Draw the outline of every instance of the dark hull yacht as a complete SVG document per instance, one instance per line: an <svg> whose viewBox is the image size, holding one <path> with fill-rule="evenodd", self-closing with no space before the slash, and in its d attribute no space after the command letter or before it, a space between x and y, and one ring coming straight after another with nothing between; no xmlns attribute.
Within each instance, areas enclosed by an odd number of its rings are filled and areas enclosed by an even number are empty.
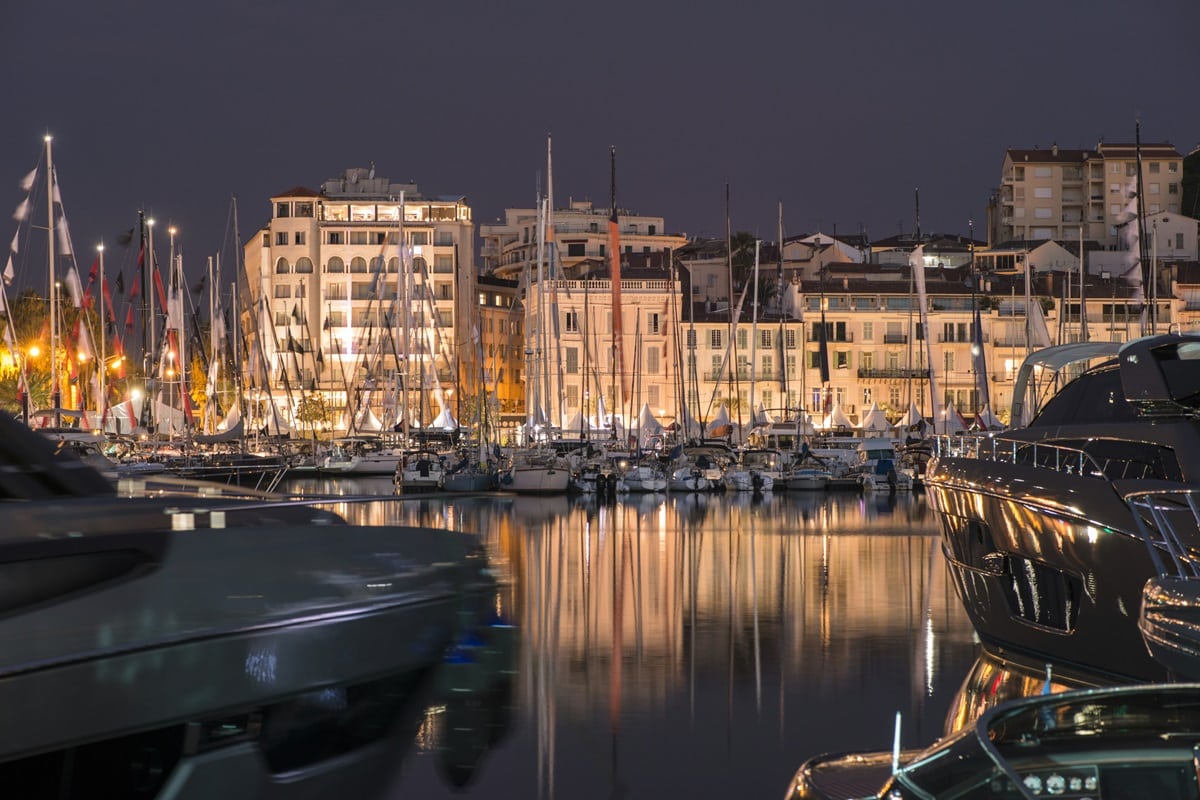
<svg viewBox="0 0 1200 800"><path fill-rule="evenodd" d="M0 698L5 711L0 730L0 782L63 797L104 785L115 796L212 796L217 787L236 784L255 796L319 796L336 791L362 797L362 782L396 760L396 731L415 730L445 656L458 643L482 638L497 588L475 538L443 530L349 525L335 513L265 495L222 495L210 484L189 495L181 483L111 482L74 457L57 455L49 441L0 413L0 502L6 526L0 534Z"/></svg>
<svg viewBox="0 0 1200 800"><path fill-rule="evenodd" d="M1151 654L1138 622L1148 581L1192 573L1200 551L1200 527L1188 499L1200 486L1200 337L1171 335L1139 339L1118 347L1109 343L1066 345L1036 354L1021 368L1013 419L1020 418L1026 380L1038 365L1046 373L1098 357L1112 356L1084 371L1060 389L1027 425L991 436L943 438L926 471L925 484L942 526L943 548L955 588L985 647L999 656L1036 665L1050 662L1119 680L1162 680L1176 672Z"/></svg>

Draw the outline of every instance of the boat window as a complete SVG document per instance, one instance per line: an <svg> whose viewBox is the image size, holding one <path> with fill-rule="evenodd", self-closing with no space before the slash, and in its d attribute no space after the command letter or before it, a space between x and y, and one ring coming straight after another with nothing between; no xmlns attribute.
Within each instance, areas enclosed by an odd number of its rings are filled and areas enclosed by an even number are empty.
<svg viewBox="0 0 1200 800"><path fill-rule="evenodd" d="M1137 417L1136 409L1127 402L1122 387L1118 368L1113 364L1084 374L1069 383L1046 403L1032 423L1030 427L1100 422L1115 422L1134 421Z"/></svg>

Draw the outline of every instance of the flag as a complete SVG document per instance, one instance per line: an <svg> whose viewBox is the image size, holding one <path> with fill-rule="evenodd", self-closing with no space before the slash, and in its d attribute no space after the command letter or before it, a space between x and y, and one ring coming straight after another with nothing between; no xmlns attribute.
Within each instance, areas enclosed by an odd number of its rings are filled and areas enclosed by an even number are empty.
<svg viewBox="0 0 1200 800"><path fill-rule="evenodd" d="M64 278L72 303L75 308L81 308L83 303L83 295L79 277L73 264L67 270Z"/></svg>
<svg viewBox="0 0 1200 800"><path fill-rule="evenodd" d="M18 205L13 214L13 219L20 222L25 220L28 215L30 204L29 198L27 198Z"/></svg>
<svg viewBox="0 0 1200 800"><path fill-rule="evenodd" d="M7 261L6 267L3 273L3 280L5 285L11 285L12 281L15 276L15 273L13 267L13 263L11 255L10 255Z"/></svg>
<svg viewBox="0 0 1200 800"><path fill-rule="evenodd" d="M123 276L123 271L119 272L115 280L115 287L118 294L124 295L125 291Z"/></svg>
<svg viewBox="0 0 1200 800"><path fill-rule="evenodd" d="M117 237L118 243L123 246L127 247L131 244L134 237L135 228L131 227Z"/></svg>
<svg viewBox="0 0 1200 800"><path fill-rule="evenodd" d="M60 217L56 229L60 255L68 255L72 254L71 241L67 221L65 217Z"/></svg>
<svg viewBox="0 0 1200 800"><path fill-rule="evenodd" d="M153 281L156 294L158 300L161 308L167 309L167 299L164 287L159 270L158 271L156 262L152 271Z"/></svg>
<svg viewBox="0 0 1200 800"><path fill-rule="evenodd" d="M818 357L821 383L825 384L831 381L826 325L824 311L822 310L821 320L818 331Z"/></svg>
<svg viewBox="0 0 1200 800"><path fill-rule="evenodd" d="M985 353L984 353L980 310L976 308L974 312L972 344L971 348L973 367L975 374L976 387L979 399L977 404L981 408L990 404L990 395Z"/></svg>
<svg viewBox="0 0 1200 800"><path fill-rule="evenodd" d="M132 333L134 329L134 315L132 303L127 310L125 322L125 328L128 333Z"/></svg>
<svg viewBox="0 0 1200 800"><path fill-rule="evenodd" d="M101 290L103 299L105 304L106 317L109 322L115 322L115 317L114 313L112 296L109 283L106 277L102 282Z"/></svg>
<svg viewBox="0 0 1200 800"><path fill-rule="evenodd" d="M36 178L37 172L36 168L28 173L22 180L19 185L22 190L27 192L30 191Z"/></svg>
<svg viewBox="0 0 1200 800"><path fill-rule="evenodd" d="M291 315L292 319L299 323L300 321L300 317L298 309L298 306L295 302L291 311Z"/></svg>

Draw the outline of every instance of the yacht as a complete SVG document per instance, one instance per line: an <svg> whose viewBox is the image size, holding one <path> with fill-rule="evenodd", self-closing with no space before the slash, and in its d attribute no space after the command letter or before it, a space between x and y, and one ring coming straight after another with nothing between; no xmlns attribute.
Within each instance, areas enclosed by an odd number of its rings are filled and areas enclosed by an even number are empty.
<svg viewBox="0 0 1200 800"><path fill-rule="evenodd" d="M405 453L394 474L394 483L398 491L405 493L428 491L435 491L443 488L447 470L440 454L430 450L418 450Z"/></svg>
<svg viewBox="0 0 1200 800"><path fill-rule="evenodd" d="M352 790L366 774L357 756L395 756L395 742L381 746L400 712L413 717L418 690L457 642L469 640L487 617L496 589L479 542L467 535L426 528L353 526L332 512L265 494L169 479L143 478L112 481L6 414L0 414L0 503L6 523L0 542L0 697L6 712L0 728L0 777L30 796L65 796L102 787L117 796L209 796L227 770L259 796L319 796L335 787Z"/></svg>
<svg viewBox="0 0 1200 800"><path fill-rule="evenodd" d="M1188 683L1088 688L1034 695L1004 702L985 711L976 722L920 751L901 750L898 719L892 751L822 755L804 762L785 793L789 800L884 798L900 800L934 798L1104 798L1149 797L1177 800L1197 797L1196 753L1200 747L1200 684Z"/></svg>
<svg viewBox="0 0 1200 800"><path fill-rule="evenodd" d="M334 439L329 453L320 466L320 471L329 474L387 475L394 476L404 455L403 449L391 445L378 436L370 435L340 437Z"/></svg>
<svg viewBox="0 0 1200 800"><path fill-rule="evenodd" d="M1108 342L1065 345L1032 354L1021 368L1015 388L1013 420L1022 419L1032 378L1073 370L1079 374L1060 388L1027 424L1002 433L939 438L925 473L925 487L941 522L943 549L954 586L985 647L996 654L1033 663L1054 662L1123 680L1161 680L1170 677L1167 666L1151 654L1138 623L1148 583L1195 573L1200 543L1200 526L1185 500L1174 499L1174 511L1166 511L1171 496L1200 488L1200 336L1168 335L1137 339L1122 345ZM1160 633L1168 627L1169 603L1157 607Z"/></svg>

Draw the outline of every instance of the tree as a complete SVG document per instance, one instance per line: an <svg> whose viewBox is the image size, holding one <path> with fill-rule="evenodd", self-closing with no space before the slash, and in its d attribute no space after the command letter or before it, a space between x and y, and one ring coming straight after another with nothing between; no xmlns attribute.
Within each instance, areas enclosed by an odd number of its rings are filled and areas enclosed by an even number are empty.
<svg viewBox="0 0 1200 800"><path fill-rule="evenodd" d="M738 232L732 236L730 251L735 296L731 300L731 306L735 306L743 288L753 280L754 274L756 236L747 232ZM759 318L763 319L762 309L769 308L778 291L778 284L775 265L762 265L760 252L757 297L760 309ZM753 304L755 297L755 287L750 285L747 295L747 304Z"/></svg>

